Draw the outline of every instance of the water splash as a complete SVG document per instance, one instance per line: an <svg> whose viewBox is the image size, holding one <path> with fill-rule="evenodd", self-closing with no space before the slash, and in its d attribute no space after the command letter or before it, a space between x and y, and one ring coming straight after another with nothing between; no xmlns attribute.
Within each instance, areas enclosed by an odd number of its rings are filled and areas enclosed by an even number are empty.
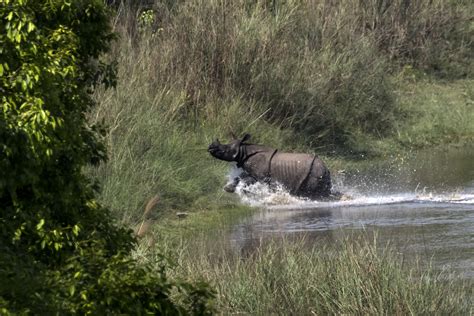
<svg viewBox="0 0 474 316"><path fill-rule="evenodd" d="M306 209L327 208L350 207L397 204L412 203L427 204L444 206L447 204L472 205L474 208L474 194L460 194L422 195L411 193L405 193L403 194L399 194L375 196L367 196L363 195L353 196L351 199L331 202L305 201L303 203L272 205L260 205L272 209Z"/></svg>
<svg viewBox="0 0 474 316"><path fill-rule="evenodd" d="M300 209L329 208L334 207L382 205L410 203L420 203L474 205L474 192L467 192L459 191L438 193L434 191L429 193L425 188L420 191L416 188L411 192L388 193L384 192L379 193L375 192L361 192L359 188L349 187L345 187L343 179L335 177L334 186L335 191L343 192L343 197L337 201L314 201L304 198L292 196L282 185L270 186L263 183L248 184L240 183L237 186L235 192L244 204L271 209ZM230 183L243 172L241 168L233 167L228 176Z"/></svg>
<svg viewBox="0 0 474 316"><path fill-rule="evenodd" d="M288 191L284 187L280 185L276 185L270 188L268 185L258 182L254 184L246 185L241 183L237 186L236 191L240 198L242 202L248 205L255 206L266 206L289 205L298 205L305 202L303 199L290 195Z"/></svg>
<svg viewBox="0 0 474 316"><path fill-rule="evenodd" d="M270 186L266 184L258 182L253 184L247 184L240 182L237 186L235 192L244 204L257 207L262 207L276 205L297 205L306 200L304 199L293 196L281 185L278 184ZM234 165L228 175L228 184L231 184L235 178L240 176L243 171L242 169L238 168Z"/></svg>

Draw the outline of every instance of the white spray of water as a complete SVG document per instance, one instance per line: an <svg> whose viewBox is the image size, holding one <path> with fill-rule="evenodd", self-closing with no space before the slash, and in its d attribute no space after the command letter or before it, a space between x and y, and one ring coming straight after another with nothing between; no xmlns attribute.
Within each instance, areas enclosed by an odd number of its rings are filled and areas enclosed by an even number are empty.
<svg viewBox="0 0 474 316"><path fill-rule="evenodd" d="M333 191L338 191L343 193L341 200L328 202L324 201L315 201L290 195L288 191L281 185L271 186L258 182L254 184L247 184L240 182L237 186L235 192L244 204L271 209L307 209L323 207L365 206L370 205L381 205L405 203L448 203L474 205L474 193L466 192L450 192L441 194L423 191L419 192L398 193L390 194L372 194L368 195L351 188L345 187L343 179L336 176L333 187ZM228 177L230 183L242 173L242 169L235 166L230 171Z"/></svg>
<svg viewBox="0 0 474 316"><path fill-rule="evenodd" d="M247 184L241 181L237 186L235 192L240 198L243 203L249 205L259 207L277 205L297 205L304 202L306 200L290 195L288 191L283 186L278 184L270 186L266 184L259 182L252 184ZM232 183L235 178L240 176L240 174L244 171L241 169L234 166L228 175L228 184Z"/></svg>

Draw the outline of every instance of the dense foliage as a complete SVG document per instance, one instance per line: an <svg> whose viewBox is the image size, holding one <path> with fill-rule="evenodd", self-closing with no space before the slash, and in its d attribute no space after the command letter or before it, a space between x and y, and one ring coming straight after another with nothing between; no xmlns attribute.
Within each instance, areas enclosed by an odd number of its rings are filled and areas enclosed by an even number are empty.
<svg viewBox="0 0 474 316"><path fill-rule="evenodd" d="M84 313L104 314L111 313L165 313L208 312L208 300L212 295L205 285L174 284L166 278L164 266L154 273L128 257L135 243L130 231L112 223L109 211L94 200L95 186L82 173L82 168L89 163L95 164L105 159L105 148L100 139L100 128L87 123L85 112L94 105L90 94L99 83L111 84L115 81L110 67L97 61L99 55L107 50L113 37L103 0L62 1L1 0L0 5L0 96L1 100L0 131L0 314L19 313L23 314ZM190 300L178 306L171 298L172 291L185 294Z"/></svg>

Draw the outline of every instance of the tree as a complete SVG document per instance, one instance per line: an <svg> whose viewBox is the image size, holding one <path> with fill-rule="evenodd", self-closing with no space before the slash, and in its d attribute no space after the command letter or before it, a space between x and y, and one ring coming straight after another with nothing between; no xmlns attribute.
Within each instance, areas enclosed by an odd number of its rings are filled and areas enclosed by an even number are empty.
<svg viewBox="0 0 474 316"><path fill-rule="evenodd" d="M99 55L107 51L114 36L110 27L106 8L101 0L50 0L46 1L26 0L0 0L0 148L0 314L102 313L207 313L212 292L205 285L179 284L169 281L163 270L157 274L150 273L150 268L137 263L128 256L136 243L130 231L113 223L109 211L95 201L96 186L82 174L82 168L89 163L96 164L106 159L105 147L101 141L101 127L88 125L85 114L94 104L90 94L98 84L113 84L114 78L110 65L98 62ZM188 293L193 300L186 306L179 306L170 299L172 289Z"/></svg>

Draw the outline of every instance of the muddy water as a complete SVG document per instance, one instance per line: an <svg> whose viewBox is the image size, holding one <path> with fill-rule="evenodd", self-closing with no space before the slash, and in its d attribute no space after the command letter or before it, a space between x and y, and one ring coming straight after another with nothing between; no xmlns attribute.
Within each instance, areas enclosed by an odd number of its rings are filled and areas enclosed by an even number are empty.
<svg viewBox="0 0 474 316"><path fill-rule="evenodd" d="M282 237L291 238L305 236L306 241L313 244L329 244L338 239L359 237L372 238L375 233L379 244L384 244L388 242L407 258L418 258L425 262L430 262L436 269L453 271L465 278L474 279L474 148L452 148L414 154L409 158L393 157L385 161L373 162L349 171L334 173L335 188L348 196L347 200L335 202L318 202L306 201L292 197L282 190L271 192L263 186L239 187L238 192L243 202L258 206L261 210L235 227L232 236L235 245L242 251L249 251L263 241Z"/></svg>

